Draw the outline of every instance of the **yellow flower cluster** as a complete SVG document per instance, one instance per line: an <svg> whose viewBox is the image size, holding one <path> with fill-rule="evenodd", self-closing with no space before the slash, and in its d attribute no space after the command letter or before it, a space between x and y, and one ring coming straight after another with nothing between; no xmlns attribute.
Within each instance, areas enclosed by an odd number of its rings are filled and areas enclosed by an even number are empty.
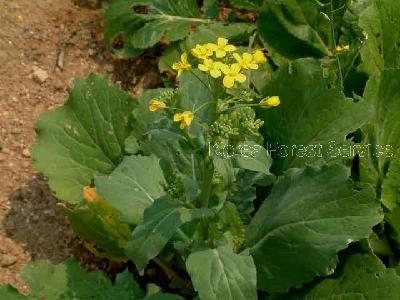
<svg viewBox="0 0 400 300"><path fill-rule="evenodd" d="M216 78L223 77L223 85L227 88L233 88L236 82L242 83L246 81L247 77L241 72L244 70L257 70L260 64L266 63L267 59L262 51L257 50L253 53L246 52L242 54L235 52L237 49L234 45L230 45L228 40L225 38L219 37L216 43L198 44L191 50L191 54L198 59L202 60L202 62L198 64L198 69L204 72L209 73L211 77ZM188 55L185 51L181 56L181 61L174 63L172 68L178 72L178 77L185 71L191 68L191 65L188 61ZM233 61L230 65L228 56L231 52L233 57ZM210 57L214 56L218 59L224 59L222 60L214 60Z"/></svg>
<svg viewBox="0 0 400 300"><path fill-rule="evenodd" d="M243 83L248 79L241 71L252 70L257 70L259 65L268 62L262 50L257 50L252 53L244 52L242 55L235 51L238 49L233 45L229 44L229 41L225 38L219 37L216 43L197 44L190 52L193 56L199 60L198 69L209 74L212 78L218 78L223 77L222 83L227 88L233 88L236 82ZM181 129L187 128L192 122L194 118L194 112L190 111L180 111L173 114L173 121L178 122ZM188 59L188 53L185 52L181 54L180 61L173 63L172 68L177 71L177 76L180 76L192 67ZM149 101L149 110L153 112L167 108L177 110L176 108L168 107L166 103L155 98ZM262 100L258 105L262 107L268 108L280 105L280 100L278 96L273 96Z"/></svg>

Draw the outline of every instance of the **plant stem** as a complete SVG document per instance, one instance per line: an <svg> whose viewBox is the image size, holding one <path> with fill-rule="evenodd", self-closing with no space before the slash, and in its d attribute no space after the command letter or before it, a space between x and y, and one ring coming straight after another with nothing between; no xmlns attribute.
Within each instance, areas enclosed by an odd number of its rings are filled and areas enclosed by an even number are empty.
<svg viewBox="0 0 400 300"><path fill-rule="evenodd" d="M168 19L169 21L173 21L177 20L182 21L186 21L194 23L203 23L207 24L212 23L219 23L219 22L215 20L198 18L186 17L179 16L166 14L160 10L156 8L156 11L160 14L158 15L154 15L150 16L153 18L164 19Z"/></svg>
<svg viewBox="0 0 400 300"><path fill-rule="evenodd" d="M176 232L179 236L180 237L187 243L191 243L193 241L180 229L179 228Z"/></svg>
<svg viewBox="0 0 400 300"><path fill-rule="evenodd" d="M332 48L332 52L334 55L335 56L339 72L339 77L342 88L343 86L343 77L342 70L339 57L336 51L336 40L335 36L334 19L334 11L333 0L330 0L330 24L331 30Z"/></svg>
<svg viewBox="0 0 400 300"><path fill-rule="evenodd" d="M214 170L212 160L208 153L205 154L205 159L203 160L202 171L202 177L201 188L200 186L201 191L199 197L200 202L203 207L208 207L208 204L211 193L212 187L212 181Z"/></svg>

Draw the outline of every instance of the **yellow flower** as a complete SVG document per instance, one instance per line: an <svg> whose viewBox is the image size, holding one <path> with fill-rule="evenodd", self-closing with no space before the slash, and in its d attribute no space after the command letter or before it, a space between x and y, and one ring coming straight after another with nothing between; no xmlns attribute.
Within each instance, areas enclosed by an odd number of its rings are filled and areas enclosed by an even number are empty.
<svg viewBox="0 0 400 300"><path fill-rule="evenodd" d="M96 189L89 186L85 186L83 189L83 195L84 199L88 202L92 202L96 200L97 196L96 191Z"/></svg>
<svg viewBox="0 0 400 300"><path fill-rule="evenodd" d="M162 101L159 100L155 98L149 102L149 110L152 112L154 112L160 109L162 109L166 108L166 104Z"/></svg>
<svg viewBox="0 0 400 300"><path fill-rule="evenodd" d="M173 69L178 71L178 73L177 77L179 77L183 72L191 67L191 66L188 62L187 57L188 59L188 55L185 51L181 56L181 61L177 62L175 62L172 66Z"/></svg>
<svg viewBox="0 0 400 300"><path fill-rule="evenodd" d="M228 39L226 39L221 37L217 39L217 44L210 43L206 45L207 48L214 52L215 52L217 58L222 58L226 56L227 52L231 52L236 51L236 47L232 45L228 44Z"/></svg>
<svg viewBox="0 0 400 300"><path fill-rule="evenodd" d="M221 68L224 64L220 62L214 62L213 60L209 59L204 59L203 63L198 65L198 67L201 71L205 72L209 72L210 74L213 78L217 78L221 76L222 75L221 70Z"/></svg>
<svg viewBox="0 0 400 300"><path fill-rule="evenodd" d="M235 81L242 83L246 81L246 77L245 75L240 73L241 69L239 65L237 64L233 64L229 66L228 65L224 65L220 68L224 74L223 85L227 88L231 88L235 85Z"/></svg>
<svg viewBox="0 0 400 300"><path fill-rule="evenodd" d="M260 106L264 108L268 108L275 107L280 105L280 100L279 96L274 96L270 97L267 97L260 101Z"/></svg>
<svg viewBox="0 0 400 300"><path fill-rule="evenodd" d="M201 59L205 59L213 55L213 51L206 46L205 45L201 45L197 44L195 48L191 49L191 53L197 58Z"/></svg>
<svg viewBox="0 0 400 300"><path fill-rule="evenodd" d="M350 48L349 45L343 45L345 46L338 45L336 48L336 52L337 54L341 54L345 52L349 51Z"/></svg>
<svg viewBox="0 0 400 300"><path fill-rule="evenodd" d="M241 57L238 53L234 53L233 55L235 59L241 68L246 69L251 69L255 70L258 69L258 64L254 62L253 55L245 52Z"/></svg>
<svg viewBox="0 0 400 300"><path fill-rule="evenodd" d="M194 117L193 112L189 111L185 111L181 113L176 113L173 118L173 121L176 122L180 122L180 128L183 129L189 126L190 126L191 123Z"/></svg>
<svg viewBox="0 0 400 300"><path fill-rule="evenodd" d="M257 50L253 53L252 57L253 59L253 63L258 64L262 64L267 62L267 60L264 54L261 50Z"/></svg>

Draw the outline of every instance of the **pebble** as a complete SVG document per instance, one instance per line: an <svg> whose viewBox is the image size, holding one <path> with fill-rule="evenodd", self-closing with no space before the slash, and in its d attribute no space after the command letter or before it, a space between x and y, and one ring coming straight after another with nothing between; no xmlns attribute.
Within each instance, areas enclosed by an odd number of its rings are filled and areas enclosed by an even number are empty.
<svg viewBox="0 0 400 300"><path fill-rule="evenodd" d="M45 82L48 78L49 77L47 72L44 70L36 66L33 66L32 71L33 71L32 76L33 80L38 83L41 84Z"/></svg>
<svg viewBox="0 0 400 300"><path fill-rule="evenodd" d="M24 157L29 158L30 158L31 155L29 149L25 148L24 150L23 148L22 154Z"/></svg>

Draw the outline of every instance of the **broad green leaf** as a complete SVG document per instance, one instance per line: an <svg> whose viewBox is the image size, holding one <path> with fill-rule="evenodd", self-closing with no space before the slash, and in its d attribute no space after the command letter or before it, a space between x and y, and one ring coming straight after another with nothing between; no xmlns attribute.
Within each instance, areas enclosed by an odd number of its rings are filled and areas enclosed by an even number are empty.
<svg viewBox="0 0 400 300"><path fill-rule="evenodd" d="M107 203L119 211L121 216L121 221L133 224L137 224L142 218L144 210L154 202L158 198L165 195L164 187L166 184L162 170L159 164L159 159L154 156L146 156L137 155L126 157L118 167L107 177L96 177L95 182L96 188L100 195L104 197Z"/></svg>
<svg viewBox="0 0 400 300"><path fill-rule="evenodd" d="M400 70L394 69L385 69L381 73L371 76L365 89L364 96L365 100L370 103L373 109L373 114L370 122L362 128L368 138L364 141L366 151L360 157L360 179L365 182L371 182L378 185L383 183L383 187L379 186L378 189L385 188L382 192L381 199L382 203L389 209L393 209L396 204L396 193L390 186L396 188L396 170L398 162L391 168L390 163L395 157L397 152L400 147L400 116L400 92L397 87L400 83ZM389 167L390 173L387 173ZM389 181L385 184L386 179Z"/></svg>
<svg viewBox="0 0 400 300"><path fill-rule="evenodd" d="M398 149L396 156L392 161L389 166L388 172L386 173L385 178L382 185L382 191L381 198L386 207L393 208L400 204L400 152Z"/></svg>
<svg viewBox="0 0 400 300"><path fill-rule="evenodd" d="M144 297L144 293L141 289L139 285L133 278L132 274L130 273L127 270L122 273L118 274L115 280L113 291L110 294L113 296L110 296L110 300L115 299L137 299L141 297Z"/></svg>
<svg viewBox="0 0 400 300"><path fill-rule="evenodd" d="M256 172L262 173L266 175L272 175L269 170L272 164L272 160L266 149L254 142L250 141L246 141L238 145L240 152L236 157L236 163L240 168Z"/></svg>
<svg viewBox="0 0 400 300"><path fill-rule="evenodd" d="M219 37L226 37L232 45L237 43L244 42L248 43L251 34L256 30L256 26L251 23L231 23L227 24L219 23L214 24L200 25L197 30L191 33L188 37L186 41L186 50L190 51L189 50L196 46L196 44L215 43Z"/></svg>
<svg viewBox="0 0 400 300"><path fill-rule="evenodd" d="M265 0L258 21L258 31L264 43L270 50L273 57L277 54L291 60L298 58L313 56L320 57L330 55L330 50L327 44L330 31L329 22L322 14L318 2L311 0Z"/></svg>
<svg viewBox="0 0 400 300"><path fill-rule="evenodd" d="M202 11L204 16L208 18L217 19L218 17L218 1L216 0L204 0L203 3Z"/></svg>
<svg viewBox="0 0 400 300"><path fill-rule="evenodd" d="M304 300L318 300L322 299L327 300L346 299L353 300L374 300L378 299L393 300L399 299L400 295L400 276L397 275L395 269L388 268L375 256L358 254L350 257L346 263L343 272L338 277L325 279L314 287L312 290L305 295Z"/></svg>
<svg viewBox="0 0 400 300"><path fill-rule="evenodd" d="M247 234L248 244L258 270L258 289L271 292L285 292L292 287L298 287L316 277L332 274L337 264L337 252L345 248L352 242L368 237L373 226L382 220L382 213L379 203L375 198L374 190L368 185L355 186L349 178L349 171L341 165L324 166L319 169L307 168L305 170L291 169L275 184L271 192L258 211L250 224Z"/></svg>
<svg viewBox="0 0 400 300"><path fill-rule="evenodd" d="M360 27L364 29L366 34L366 39L360 53L361 53L362 63L359 68L367 73L371 75L380 73L385 68L400 68L400 1L384 0L376 0L372 1L371 5L361 13L359 23Z"/></svg>
<svg viewBox="0 0 400 300"><path fill-rule="evenodd" d="M370 117L370 109L366 102L354 103L351 99L347 99L339 88L329 86L323 75L319 62L313 59L299 59L290 64L280 68L274 75L272 79L262 92L263 96L279 96L281 100L280 106L269 109L260 109L259 114L265 123L263 127L264 137L267 144L267 150L272 152L274 160L273 170L279 173L286 169L293 167L303 167L305 163L313 164L340 159L353 158L355 154L350 143L345 144L347 135L361 127Z"/></svg>
<svg viewBox="0 0 400 300"><path fill-rule="evenodd" d="M15 300L26 300L27 298L27 297L19 293L17 289L9 285L0 285L0 299Z"/></svg>
<svg viewBox="0 0 400 300"><path fill-rule="evenodd" d="M68 279L66 275L68 266L72 264L72 261L65 262L67 263L56 266L49 263L45 261L37 261L27 266L24 270L22 274L22 279L29 287L31 291L29 295L33 298L42 299L56 299L60 298L67 292L68 288ZM52 284L48 285L50 281Z"/></svg>
<svg viewBox="0 0 400 300"><path fill-rule="evenodd" d="M224 246L213 249L208 249L191 253L186 262L187 270L192 280L193 285L202 300L218 300L222 299L231 300L253 300L257 299L256 276L256 269L252 258L248 255L242 255L233 253L231 249Z"/></svg>
<svg viewBox="0 0 400 300"><path fill-rule="evenodd" d="M395 206L391 211L385 214L385 220L389 225L390 231L390 237L394 240L396 248L400 250L400 206Z"/></svg>
<svg viewBox="0 0 400 300"><path fill-rule="evenodd" d="M115 260L125 259L124 249L129 238L131 231L130 227L126 224L120 223L119 214L117 210L111 207L102 199L99 198L95 200L71 209L66 209L65 212L68 218L70 225L76 234L82 239L95 245L96 247L97 254Z"/></svg>
<svg viewBox="0 0 400 300"><path fill-rule="evenodd" d="M197 218L212 216L208 210L196 209L188 209L184 207L178 202L172 200L167 197L160 198L144 211L144 219L134 230L126 248L126 253L132 260L135 264L140 274L143 274L144 269L149 261L158 255L176 232L180 226Z"/></svg>
<svg viewBox="0 0 400 300"><path fill-rule="evenodd" d="M113 38L121 33L125 43L134 48L138 48L142 49L154 46L158 42L165 36L170 42L184 39L189 33L190 27L199 24L214 22L209 19L203 19L199 9L195 0L116 0L106 6L105 15L105 40L110 44ZM146 6L146 13L139 12L142 6Z"/></svg>
<svg viewBox="0 0 400 300"><path fill-rule="evenodd" d="M113 39L119 35L121 35L123 43L124 44L122 49L116 49L116 52L122 56L129 57L134 57L142 54L143 50L133 46L131 33L136 31L145 24L145 20L136 16L133 10L133 6L132 1L126 0L114 0L111 4L107 3L105 6L104 19L104 38L107 45L112 45Z"/></svg>
<svg viewBox="0 0 400 300"><path fill-rule="evenodd" d="M43 113L36 124L37 139L31 150L32 154L34 167L48 177L50 186L55 192L59 199L75 204L81 201L83 187L89 185L94 175L109 174L122 159L125 139L129 133L127 125L134 103L128 94L119 89L116 85L108 85L106 77L92 74L85 78L76 79L70 91L68 102L62 107L53 112Z"/></svg>
<svg viewBox="0 0 400 300"><path fill-rule="evenodd" d="M101 272L87 272L80 267L74 260L71 259L57 265L53 265L45 261L39 261L29 264L22 273L22 279L27 285L30 291L28 296L21 295L13 288L9 286L0 286L0 295L1 299L14 300L37 300L41 299L50 300L65 300L74 299L78 300L95 299L143 299L144 293L133 279L133 275L126 271L118 275L113 286L109 279Z"/></svg>

